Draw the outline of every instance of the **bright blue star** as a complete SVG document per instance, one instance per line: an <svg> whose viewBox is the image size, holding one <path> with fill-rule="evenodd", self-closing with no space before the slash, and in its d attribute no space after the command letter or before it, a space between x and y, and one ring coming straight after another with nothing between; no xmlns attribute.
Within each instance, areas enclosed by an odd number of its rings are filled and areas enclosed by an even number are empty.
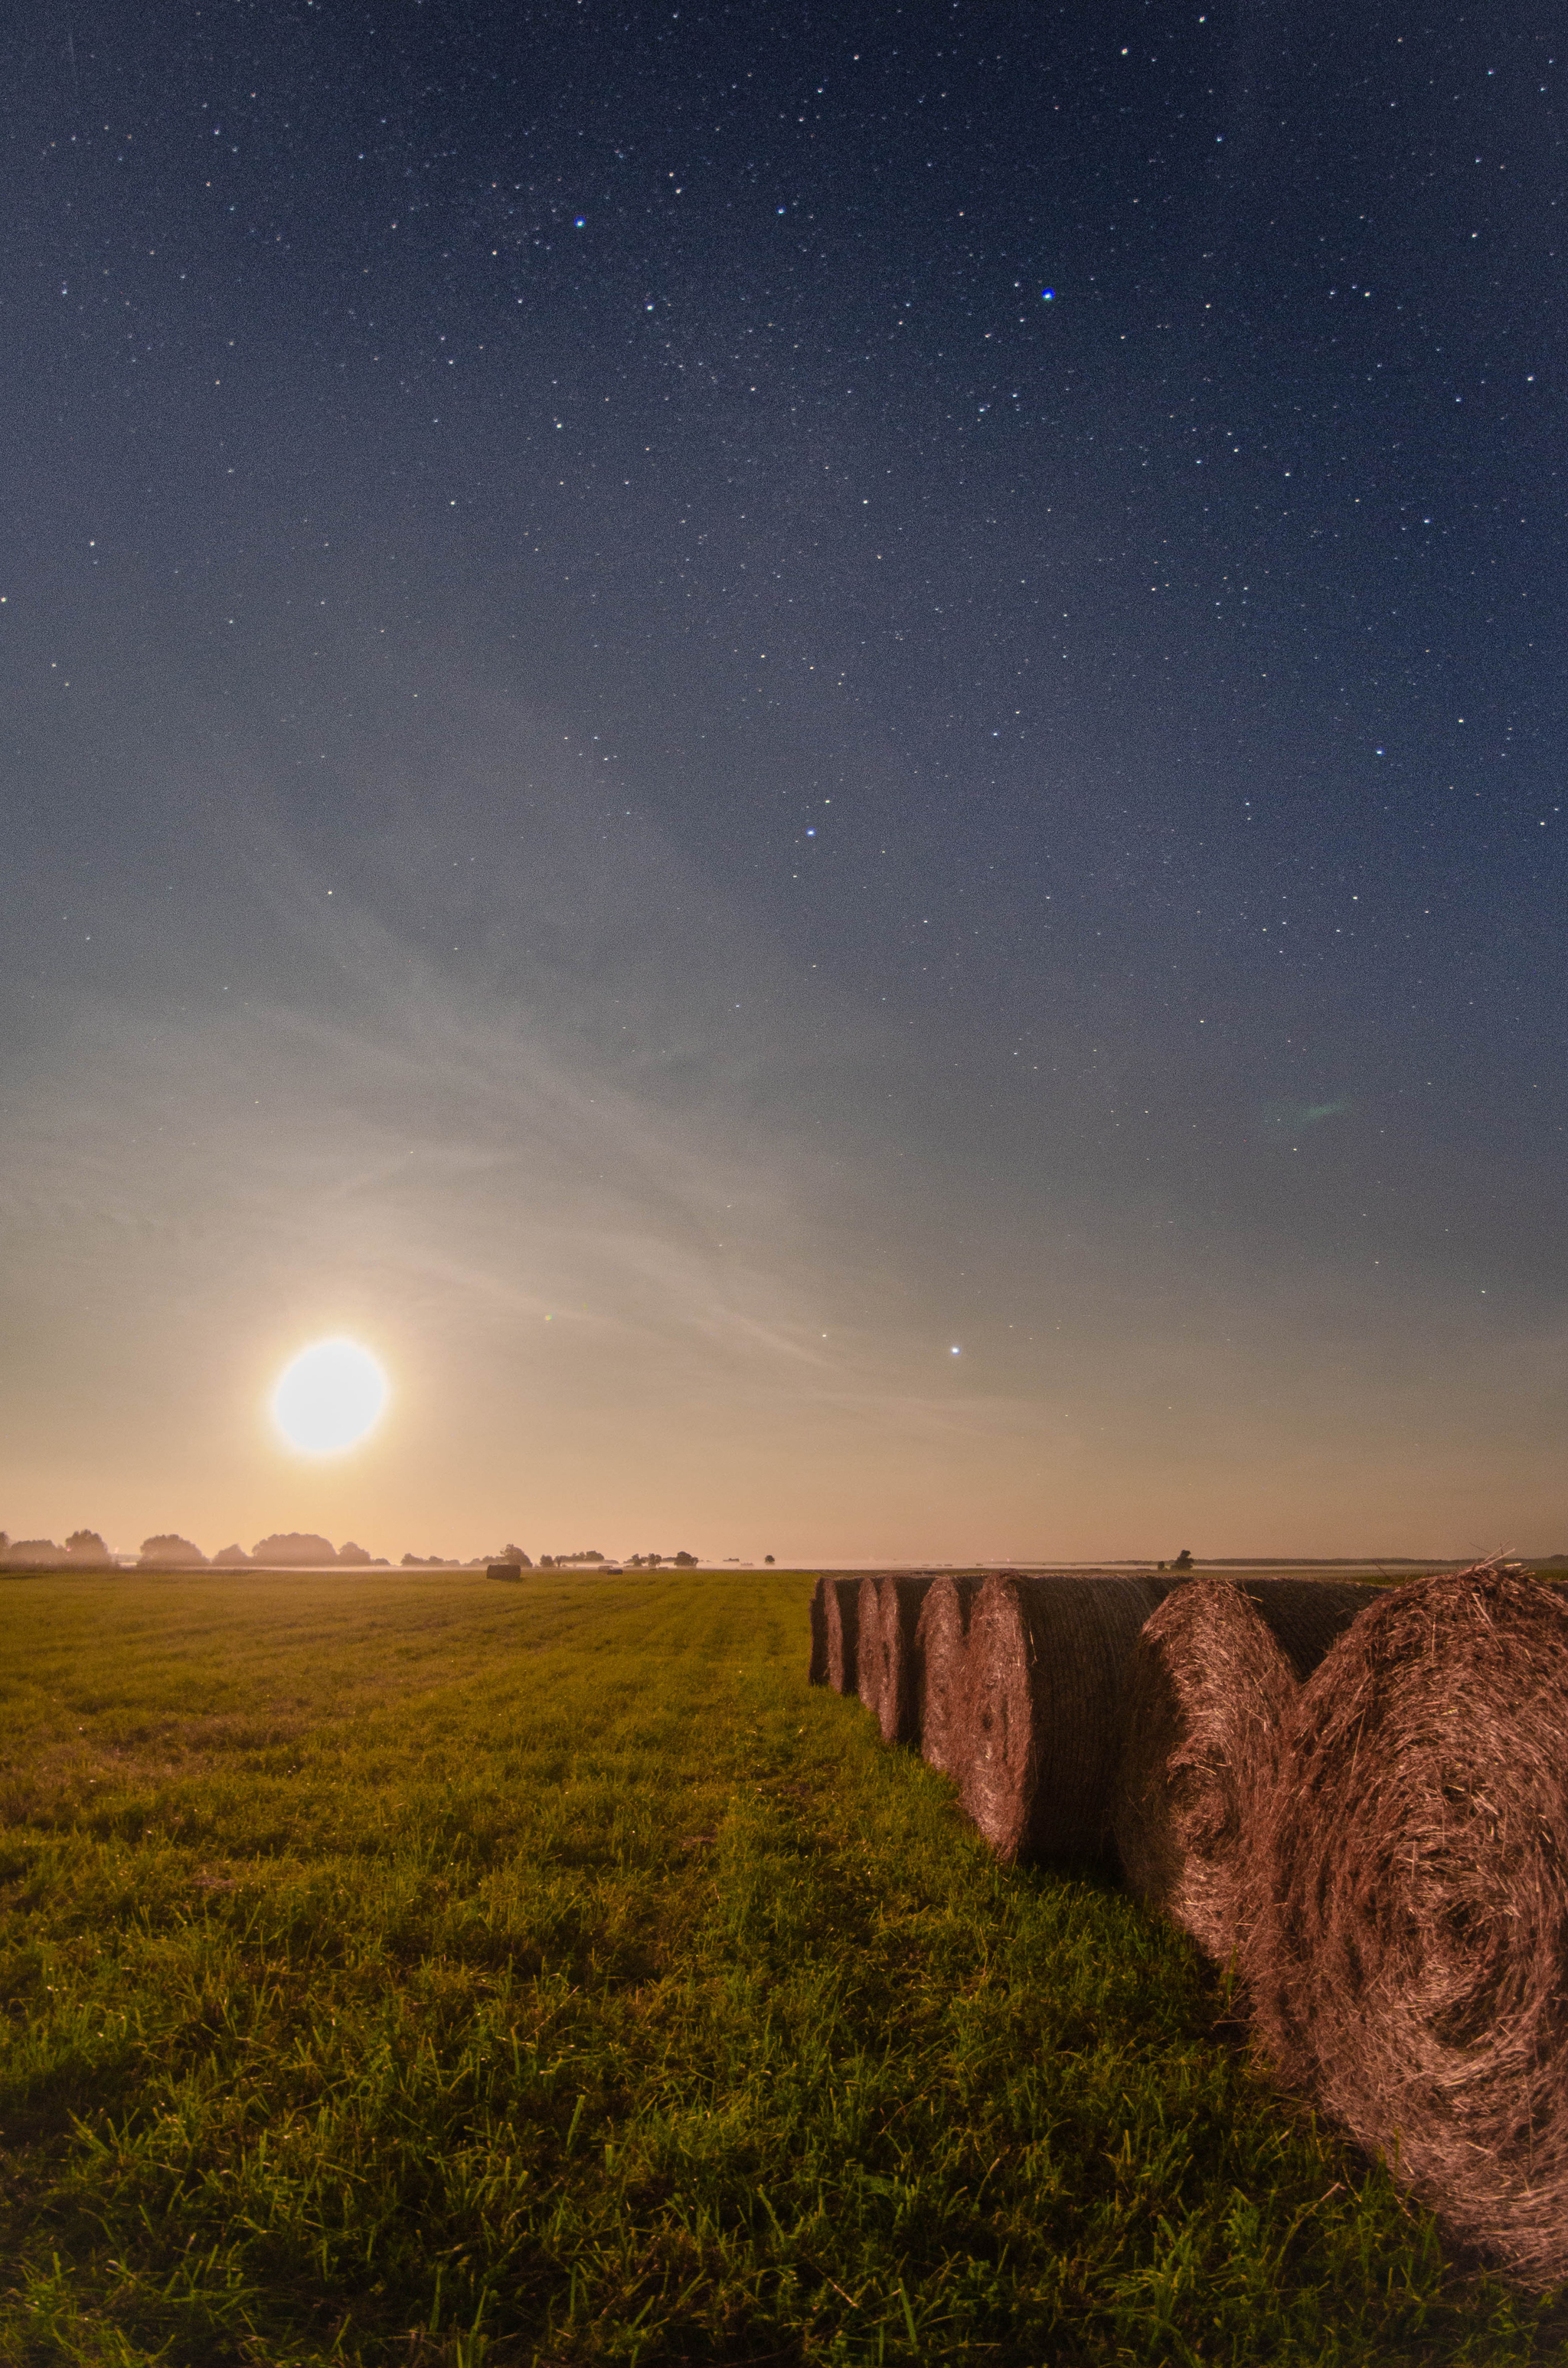
<svg viewBox="0 0 1568 2368"><path fill-rule="evenodd" d="M1047 287L1042 290L1042 302L1051 302L1054 301L1055 291L1052 288Z"/></svg>

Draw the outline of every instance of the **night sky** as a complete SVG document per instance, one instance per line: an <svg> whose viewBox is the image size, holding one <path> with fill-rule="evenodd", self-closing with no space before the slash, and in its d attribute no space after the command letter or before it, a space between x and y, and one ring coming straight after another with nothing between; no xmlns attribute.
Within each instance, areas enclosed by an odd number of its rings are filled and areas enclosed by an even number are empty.
<svg viewBox="0 0 1568 2368"><path fill-rule="evenodd" d="M298 1526L389 1554L581 1547L842 1560L1567 1550L1564 1064L1565 125L1560 11L1278 5L21 5L4 28L1 614L0 1521L13 1536L178 1529L207 1549ZM375 1350L394 1396L371 1441L331 1463L291 1456L269 1427L267 1393L293 1349L341 1331Z"/></svg>

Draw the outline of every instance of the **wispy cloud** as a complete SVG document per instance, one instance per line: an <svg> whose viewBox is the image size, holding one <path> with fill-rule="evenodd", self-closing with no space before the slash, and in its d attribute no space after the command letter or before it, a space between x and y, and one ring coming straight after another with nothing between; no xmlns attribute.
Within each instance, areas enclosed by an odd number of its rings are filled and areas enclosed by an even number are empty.
<svg viewBox="0 0 1568 2368"><path fill-rule="evenodd" d="M1355 1104L1347 1098L1337 1098L1312 1103L1275 1101L1265 1104L1262 1112L1264 1133L1271 1139L1295 1138L1330 1120L1349 1114Z"/></svg>

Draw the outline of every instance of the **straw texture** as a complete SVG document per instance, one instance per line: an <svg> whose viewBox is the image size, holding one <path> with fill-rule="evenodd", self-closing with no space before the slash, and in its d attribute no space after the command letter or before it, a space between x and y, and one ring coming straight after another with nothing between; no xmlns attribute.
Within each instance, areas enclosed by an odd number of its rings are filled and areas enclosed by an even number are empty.
<svg viewBox="0 0 1568 2368"><path fill-rule="evenodd" d="M858 1684L858 1580L852 1578L828 1577L824 1590L825 1642L826 1683L840 1694L855 1694Z"/></svg>
<svg viewBox="0 0 1568 2368"><path fill-rule="evenodd" d="M1223 1962L1236 1943L1237 1884L1272 1783L1279 1738L1302 1681L1357 1616L1386 1590L1342 1581L1283 1578L1245 1581L1201 1576L1177 1585L1145 1622L1131 1654L1121 1756L1113 1793L1112 1827L1118 1858L1131 1889L1184 1927L1212 1957Z"/></svg>
<svg viewBox="0 0 1568 2368"><path fill-rule="evenodd" d="M922 1758L943 1773L958 1775L967 1743L968 1634L971 1613L981 1587L979 1577L937 1577L925 1594L916 1618L910 1678Z"/></svg>
<svg viewBox="0 0 1568 2368"><path fill-rule="evenodd" d="M877 1720L883 1741L891 1745L920 1741L920 1705L915 1679L915 1634L921 1609L935 1582L931 1577L887 1574L862 1579L858 1599L858 1690L861 1701Z"/></svg>
<svg viewBox="0 0 1568 2368"><path fill-rule="evenodd" d="M880 1589L881 1577L869 1574L859 1580L857 1597L857 1693L862 1704L880 1724L880 1699L883 1678L882 1658L879 1648L881 1618Z"/></svg>
<svg viewBox="0 0 1568 2368"><path fill-rule="evenodd" d="M1256 1888L1244 1903L1241 1962L1257 2031L1278 2070L1369 2148L1381 2147L1453 2234L1488 2252L1528 2287L1568 2278L1568 1611L1555 1591L1492 1565L1403 1585L1369 1607L1332 1648L1301 1691L1283 1734L1279 1774L1261 1831Z"/></svg>
<svg viewBox="0 0 1568 2368"><path fill-rule="evenodd" d="M1071 1576L1035 1577L994 1575L982 1582L970 1616L956 1768L963 1805L999 1857L1070 1864L1102 1863L1110 1860L1112 1794L1122 1738L1128 1679L1139 1631L1174 1583L1148 1577Z"/></svg>

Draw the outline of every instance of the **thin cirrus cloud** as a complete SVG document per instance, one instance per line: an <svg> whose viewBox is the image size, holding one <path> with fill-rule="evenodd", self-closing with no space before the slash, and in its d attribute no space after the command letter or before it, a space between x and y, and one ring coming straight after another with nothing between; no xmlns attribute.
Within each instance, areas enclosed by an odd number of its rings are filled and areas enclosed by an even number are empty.
<svg viewBox="0 0 1568 2368"><path fill-rule="evenodd" d="M1224 1502L1229 1542L1334 1549L1356 1507L1392 1552L1435 1504L1461 1520L1503 1440L1539 1429L1473 1306L1401 1292L1400 1243L1325 1236L1344 1180L1328 1168L1298 1190L1301 1245L1280 1257L1282 1219L1248 1169L1244 1120L1222 1161L1204 1123L1206 1189L1222 1173L1232 1202L1209 1220L1142 1159L1135 1051L1074 1082L1072 1025L1036 1034L1037 1097L998 1118L983 1067L929 1028L898 1029L829 979L620 793L613 809L554 725L452 679L439 728L410 748L370 741L354 830L324 835L300 800L271 789L265 738L233 736L195 862L207 891L174 925L148 882L126 889L116 925L141 945L132 980L54 982L34 1009L0 1147L15 1361L4 1382L9 1528L182 1529L207 1541L293 1526L349 1534L387 1554L444 1528L451 1550L478 1551L535 1520L605 1545L922 1557L974 1551L976 1508L1000 1549L1070 1554L1165 1550ZM283 1474L260 1410L286 1360L310 1339L344 1331L385 1361L395 1397L382 1429L330 1473ZM1346 1099L1270 1106L1268 1133L1324 1140ZM1447 1356L1489 1382L1466 1394L1424 1380Z"/></svg>
<svg viewBox="0 0 1568 2368"><path fill-rule="evenodd" d="M1312 1103L1275 1101L1266 1104L1262 1112L1262 1121L1267 1136L1277 1141L1284 1137L1296 1136L1330 1120L1348 1115L1356 1106L1347 1096Z"/></svg>
<svg viewBox="0 0 1568 2368"><path fill-rule="evenodd" d="M1062 1237L1028 1209L986 1224L979 1201L955 1210L991 1247L963 1254L997 1310L957 1361L932 1316L937 1248L917 1195L901 1201L843 1156L814 1169L786 1123L771 1138L749 1110L731 1128L607 1076L528 1009L445 987L360 916L360 987L379 963L380 1019L334 1021L271 1002L142 1032L119 1012L84 1002L73 1013L69 1091L37 1083L7 1137L7 1162L31 1190L7 1196L12 1272L31 1315L32 1366L76 1375L74 1448L131 1531L174 1524L207 1538L282 1520L358 1535L387 1552L446 1521L452 1550L474 1551L531 1509L558 1526L595 1515L613 1552L665 1528L720 1528L697 1548L913 1554L967 1552L977 1502L1009 1553L1047 1533L1059 1553L1137 1550L1131 1530L1197 1522L1217 1491L1268 1536L1312 1537L1312 1501L1364 1510L1390 1552L1426 1504L1464 1506L1466 1474L1481 1491L1507 1360L1477 1366L1468 1448L1419 1376L1398 1372L1398 1335L1374 1351L1311 1304L1311 1274L1244 1300L1235 1269L1194 1266L1112 1228ZM348 1330L384 1357L398 1394L384 1443L288 1494L261 1437L255 1408L289 1352L322 1329ZM60 1469L12 1385L7 1436L24 1447L9 1487ZM1113 1489L1130 1535L1107 1541L1105 1508ZM1395 1309L1374 1278L1368 1326ZM157 1474L155 1504L136 1475L151 1461Z"/></svg>

